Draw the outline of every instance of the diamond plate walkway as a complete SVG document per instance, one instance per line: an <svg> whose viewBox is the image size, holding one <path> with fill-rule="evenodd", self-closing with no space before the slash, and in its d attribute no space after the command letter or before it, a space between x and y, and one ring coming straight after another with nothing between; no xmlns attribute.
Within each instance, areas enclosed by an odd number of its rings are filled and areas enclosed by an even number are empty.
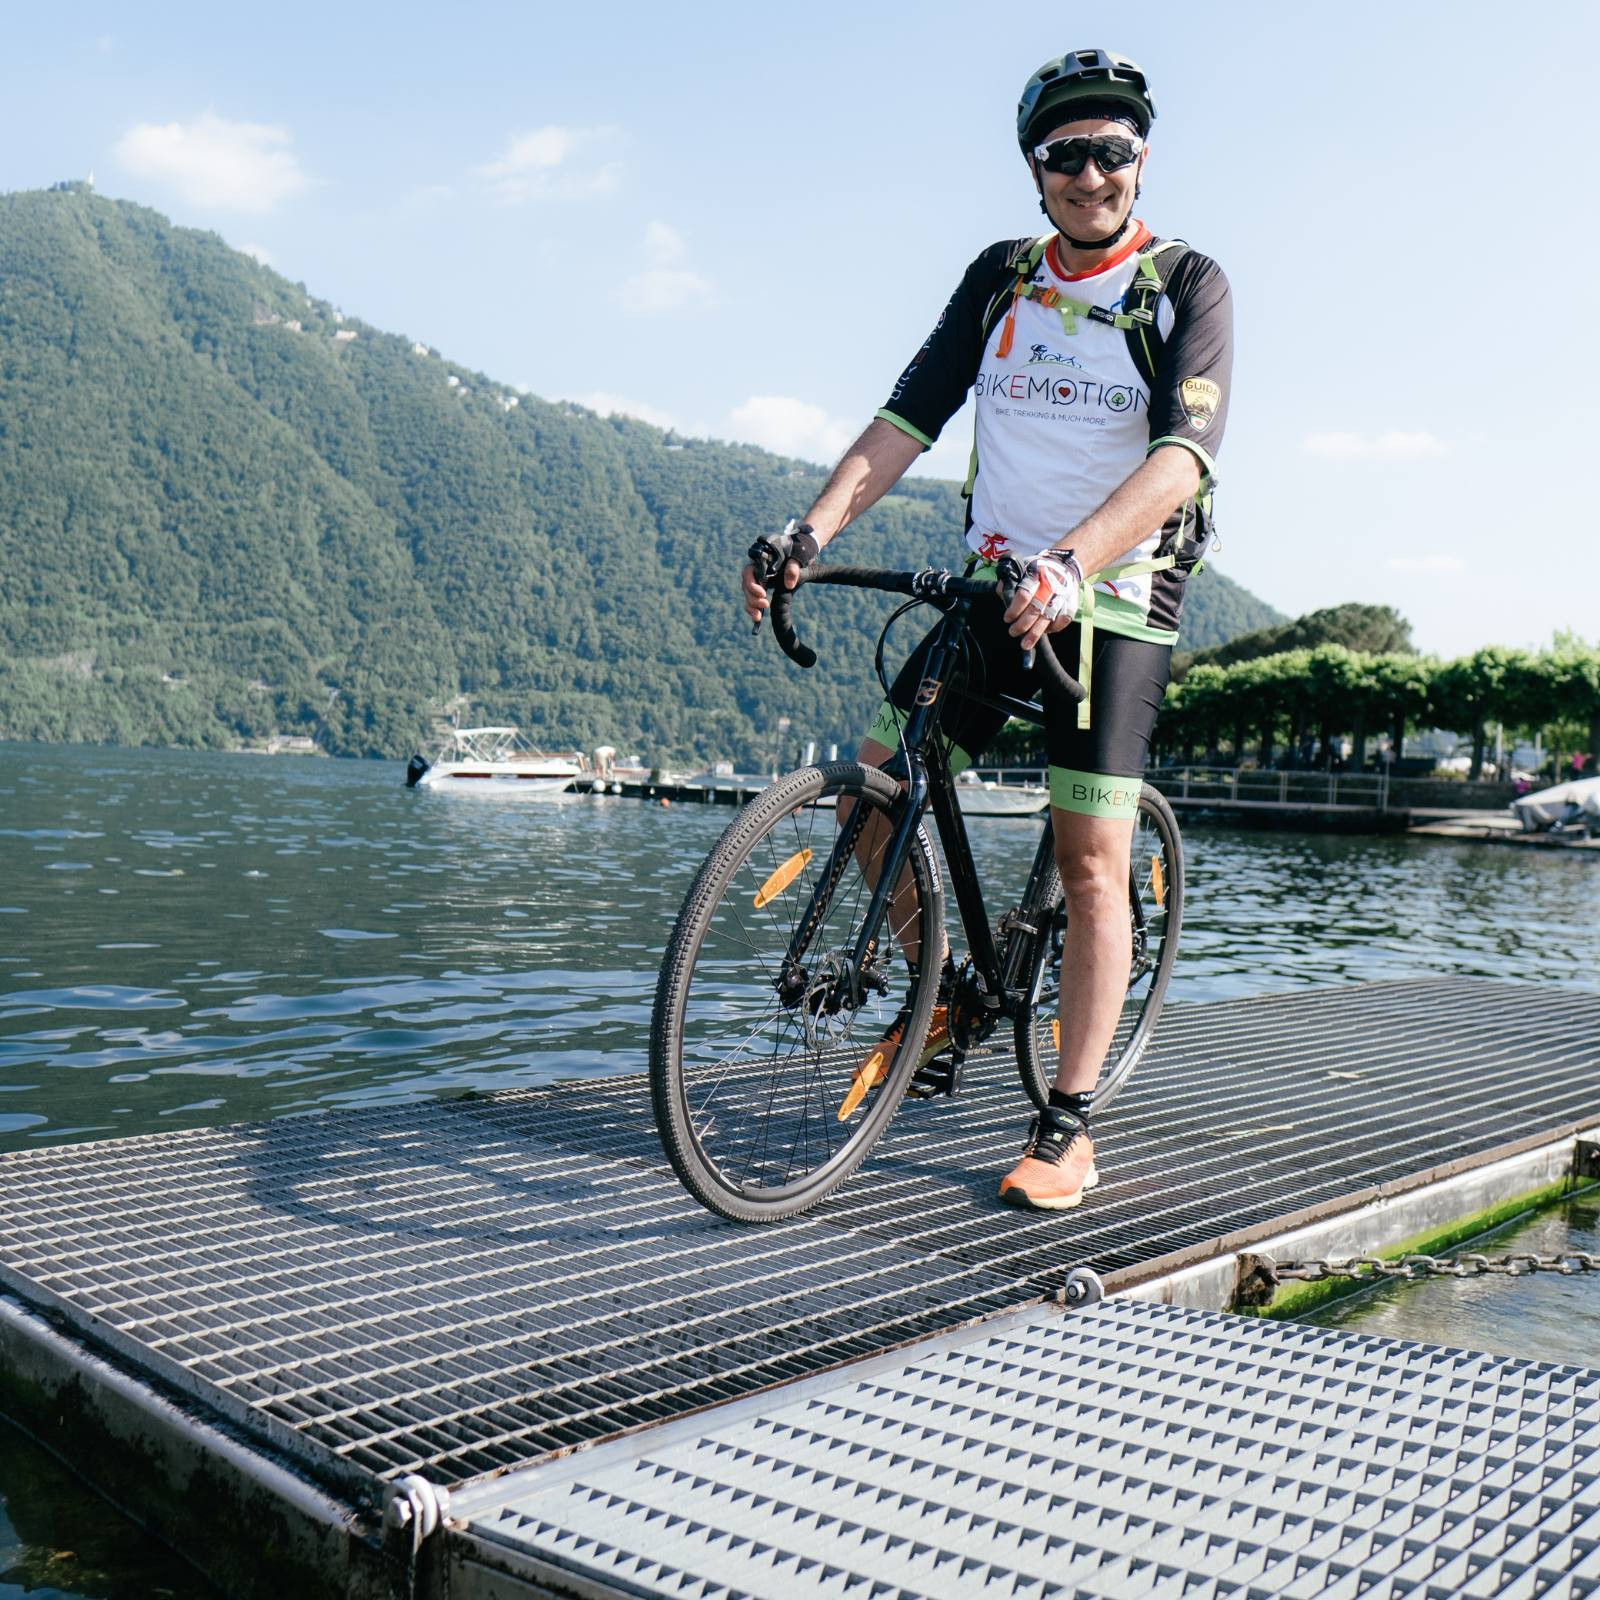
<svg viewBox="0 0 1600 1600"><path fill-rule="evenodd" d="M689 1596L1110 1597L1300 1596L1308 1600L1434 1596L1588 1595L1600 1591L1600 1372L1135 1302L1114 1302L1069 1315L1040 1308L837 1376L595 1448L474 1501L459 1567L463 1600L494 1568L560 1589L562 1579L594 1583L593 1593Z"/></svg>
<svg viewBox="0 0 1600 1600"><path fill-rule="evenodd" d="M639 1426L664 1421L1028 1303L1081 1263L1106 1274L1203 1256L1228 1234L1600 1121L1600 994L1453 979L1338 987L1167 1010L1152 1054L1098 1135L1103 1184L1080 1212L1039 1217L998 1206L993 1186L1015 1156L1029 1112L1008 1059L974 1062L959 1102L908 1103L862 1174L810 1217L759 1230L719 1222L685 1197L658 1153L644 1083L636 1078L55 1148L0 1157L0 1282L18 1313L0 1333L0 1410L25 1404L30 1390L7 1374L44 1335L75 1341L193 1417L366 1515L402 1474L458 1487Z"/></svg>

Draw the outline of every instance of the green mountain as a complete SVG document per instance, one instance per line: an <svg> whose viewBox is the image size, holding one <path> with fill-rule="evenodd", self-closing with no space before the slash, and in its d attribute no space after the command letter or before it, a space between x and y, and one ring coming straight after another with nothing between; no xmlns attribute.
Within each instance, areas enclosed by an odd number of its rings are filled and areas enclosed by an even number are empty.
<svg viewBox="0 0 1600 1600"><path fill-rule="evenodd" d="M737 572L751 538L809 504L822 469L745 446L678 438L646 424L526 397L335 309L217 239L78 186L0 196L0 738L226 746L275 734L312 734L333 753L400 755L418 746L444 712L518 723L551 748L613 744L663 761L768 756L777 717L791 717L791 740L851 743L877 704L870 645L889 602L839 590L806 595L800 620L824 659L809 675L787 666L768 637L753 641L737 607ZM913 479L878 506L849 540L852 560L907 565L959 556L960 503L953 485ZM1196 580L1184 639L1201 648L1281 619L1219 573Z"/></svg>

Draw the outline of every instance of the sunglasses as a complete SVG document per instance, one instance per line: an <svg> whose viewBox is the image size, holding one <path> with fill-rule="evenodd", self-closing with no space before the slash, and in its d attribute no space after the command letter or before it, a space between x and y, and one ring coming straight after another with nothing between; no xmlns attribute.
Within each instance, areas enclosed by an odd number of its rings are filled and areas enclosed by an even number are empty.
<svg viewBox="0 0 1600 1600"><path fill-rule="evenodd" d="M1136 135L1122 136L1069 136L1036 146L1033 152L1034 157L1044 171L1067 176L1078 176L1091 158L1102 174L1117 171L1133 163L1145 147L1143 139Z"/></svg>

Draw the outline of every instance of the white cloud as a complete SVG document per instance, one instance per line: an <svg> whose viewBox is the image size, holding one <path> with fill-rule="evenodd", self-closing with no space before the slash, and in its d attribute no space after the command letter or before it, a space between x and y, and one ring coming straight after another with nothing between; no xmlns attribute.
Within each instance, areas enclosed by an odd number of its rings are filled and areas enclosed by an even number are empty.
<svg viewBox="0 0 1600 1600"><path fill-rule="evenodd" d="M244 244L238 247L241 252L252 257L259 263L265 266L270 265L272 257L264 246L253 244Z"/></svg>
<svg viewBox="0 0 1600 1600"><path fill-rule="evenodd" d="M625 311L634 315L661 315L708 308L715 300L710 282L689 266L687 245L682 235L665 223L653 220L647 225L642 243L642 257L650 263L643 271L625 280L619 293L619 301Z"/></svg>
<svg viewBox="0 0 1600 1600"><path fill-rule="evenodd" d="M572 397L576 402L604 416L620 415L644 421L665 430L673 430L677 426L673 417L662 409L646 402L634 401L608 391L592 391Z"/></svg>
<svg viewBox="0 0 1600 1600"><path fill-rule="evenodd" d="M579 129L552 125L512 135L504 151L494 160L475 169L476 175L487 184L493 196L504 204L515 205L546 197L569 198L608 192L617 187L619 166L605 154L615 141L615 129Z"/></svg>
<svg viewBox="0 0 1600 1600"><path fill-rule="evenodd" d="M1415 557L1394 556L1387 559L1386 565L1390 570L1412 573L1450 573L1466 571L1466 563L1461 558L1445 555L1428 555Z"/></svg>
<svg viewBox="0 0 1600 1600"><path fill-rule="evenodd" d="M262 214L309 186L310 180L299 166L288 130L280 126L230 121L209 112L189 123L140 124L126 131L113 150L120 164L137 176L168 185L193 205Z"/></svg>
<svg viewBox="0 0 1600 1600"><path fill-rule="evenodd" d="M831 464L839 458L860 429L831 416L820 406L788 396L754 396L729 414L732 436L780 454Z"/></svg>
<svg viewBox="0 0 1600 1600"><path fill-rule="evenodd" d="M751 444L781 454L833 465L860 430L831 416L820 406L789 396L757 396L732 409L721 423L682 419L659 406L607 391L591 391L567 397L603 416L619 415L632 417L689 438L715 438Z"/></svg>
<svg viewBox="0 0 1600 1600"><path fill-rule="evenodd" d="M1346 432L1327 432L1307 435L1301 443L1306 454L1333 460L1415 460L1442 456L1448 452L1449 445L1429 432L1390 431L1379 435L1364 435Z"/></svg>

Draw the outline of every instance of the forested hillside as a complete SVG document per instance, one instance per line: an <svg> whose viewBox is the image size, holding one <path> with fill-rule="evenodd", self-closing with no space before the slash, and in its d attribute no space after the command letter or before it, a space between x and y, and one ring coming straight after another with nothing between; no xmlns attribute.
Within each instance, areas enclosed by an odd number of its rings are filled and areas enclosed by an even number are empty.
<svg viewBox="0 0 1600 1600"><path fill-rule="evenodd" d="M659 760L749 759L768 751L775 718L789 715L794 739L853 741L876 701L869 646L888 602L837 591L807 596L802 622L824 659L809 675L788 667L768 637L753 643L736 605L737 569L751 537L806 507L822 470L750 447L676 438L648 425L527 397L349 317L208 234L176 228L155 212L73 189L0 196L0 738L227 746L273 734L311 734L332 753L400 755L418 746L441 713L518 723L551 748L611 743ZM912 479L852 533L851 558L895 564L959 555L960 502L953 485ZM1194 580L1184 643L1200 649L1281 619L1218 572Z"/></svg>

